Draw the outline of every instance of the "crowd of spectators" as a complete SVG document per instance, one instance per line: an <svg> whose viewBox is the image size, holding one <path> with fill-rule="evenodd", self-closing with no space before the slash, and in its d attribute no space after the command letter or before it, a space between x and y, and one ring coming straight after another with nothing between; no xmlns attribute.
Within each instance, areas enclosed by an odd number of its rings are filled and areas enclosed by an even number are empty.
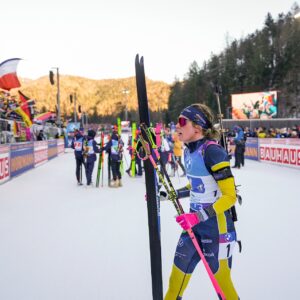
<svg viewBox="0 0 300 300"><path fill-rule="evenodd" d="M53 119L48 122L35 121L30 127L26 128L25 124L21 116L15 112L16 108L20 106L20 100L15 96L9 94L11 93L1 90L0 91L0 144L41 140L46 140L61 137L64 133L63 128L59 128L55 123ZM30 109L31 119L34 114L34 106L27 106Z"/></svg>
<svg viewBox="0 0 300 300"><path fill-rule="evenodd" d="M289 128L286 127L282 128L277 128L269 127L271 128L261 127L251 129L248 127L243 128L245 137L249 137L268 138L300 138L300 125L294 125L293 127ZM234 137L236 133L232 130L228 132L228 136L230 137Z"/></svg>
<svg viewBox="0 0 300 300"><path fill-rule="evenodd" d="M8 92L2 91L0 91L0 118L3 119L11 119L15 120L22 121L22 117L20 116L16 113L14 111L19 105L19 103L15 96L11 96Z"/></svg>

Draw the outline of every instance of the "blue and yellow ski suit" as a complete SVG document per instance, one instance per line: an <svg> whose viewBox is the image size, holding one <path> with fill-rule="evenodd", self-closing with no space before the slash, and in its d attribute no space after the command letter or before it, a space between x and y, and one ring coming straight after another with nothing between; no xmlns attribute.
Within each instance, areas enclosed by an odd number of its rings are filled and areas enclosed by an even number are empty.
<svg viewBox="0 0 300 300"><path fill-rule="evenodd" d="M233 249L236 242L236 234L234 225L230 211L236 200L236 195L234 179L230 170L230 166L227 154L225 150L214 142L203 139L188 144L184 154L184 159L189 185L185 188L178 190L178 198L190 195L190 212L196 212L202 209L208 209L214 212L209 219L194 226L193 230L201 248L211 269L223 292L228 300L235 300L239 299L232 282L230 273L231 271ZM181 235L176 249L173 267L169 282L169 288L164 300L180 300L189 281L193 271L200 260L200 258L188 234L184 230Z"/></svg>

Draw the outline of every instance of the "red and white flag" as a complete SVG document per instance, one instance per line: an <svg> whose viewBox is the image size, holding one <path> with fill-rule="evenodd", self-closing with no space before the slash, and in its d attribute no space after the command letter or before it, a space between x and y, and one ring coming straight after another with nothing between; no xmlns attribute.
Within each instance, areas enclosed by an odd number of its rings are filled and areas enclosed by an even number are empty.
<svg viewBox="0 0 300 300"><path fill-rule="evenodd" d="M21 85L18 79L16 71L18 63L22 59L18 58L12 58L14 59L9 59L5 61L0 64L0 88L4 89L9 91L10 89L20 87Z"/></svg>

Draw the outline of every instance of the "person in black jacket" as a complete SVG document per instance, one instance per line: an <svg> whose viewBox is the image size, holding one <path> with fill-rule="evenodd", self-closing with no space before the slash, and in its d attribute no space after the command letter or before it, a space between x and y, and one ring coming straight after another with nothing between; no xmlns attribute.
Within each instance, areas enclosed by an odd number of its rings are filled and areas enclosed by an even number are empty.
<svg viewBox="0 0 300 300"><path fill-rule="evenodd" d="M47 139L45 138L43 130L40 130L37 136L37 141L42 141Z"/></svg>
<svg viewBox="0 0 300 300"><path fill-rule="evenodd" d="M244 161L245 143L244 132L242 128L236 125L234 128L234 130L236 134L234 138L235 148L235 165L231 168L236 168L240 169L241 165L244 165Z"/></svg>
<svg viewBox="0 0 300 300"><path fill-rule="evenodd" d="M97 144L95 140L94 140L96 133L94 130L88 130L88 133L86 141L84 145L84 154L86 161L85 166L86 164L86 171L87 187L92 186L92 176L95 162L97 158L96 157L96 153L101 153L100 148L97 147Z"/></svg>
<svg viewBox="0 0 300 300"><path fill-rule="evenodd" d="M113 181L111 182L110 187L120 187L122 186L120 169L123 153L123 148L124 144L122 140L119 136L117 132L117 128L114 128L110 141L107 143L104 149L107 153L110 153L110 161L112 172L113 177Z"/></svg>
<svg viewBox="0 0 300 300"><path fill-rule="evenodd" d="M78 185L82 185L82 165L84 165L83 148L85 140L84 136L81 133L78 129L75 129L74 133L74 137L71 144L71 148L74 149L74 153L76 162L76 175L77 183Z"/></svg>

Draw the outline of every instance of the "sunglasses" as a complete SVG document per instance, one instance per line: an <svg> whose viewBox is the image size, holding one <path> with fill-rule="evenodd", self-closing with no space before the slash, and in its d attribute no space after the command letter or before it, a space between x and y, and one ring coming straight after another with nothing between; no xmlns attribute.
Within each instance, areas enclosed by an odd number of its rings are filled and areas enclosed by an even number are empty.
<svg viewBox="0 0 300 300"><path fill-rule="evenodd" d="M187 123L189 120L183 117L179 117L178 120L178 124L181 126L179 127L184 127Z"/></svg>

